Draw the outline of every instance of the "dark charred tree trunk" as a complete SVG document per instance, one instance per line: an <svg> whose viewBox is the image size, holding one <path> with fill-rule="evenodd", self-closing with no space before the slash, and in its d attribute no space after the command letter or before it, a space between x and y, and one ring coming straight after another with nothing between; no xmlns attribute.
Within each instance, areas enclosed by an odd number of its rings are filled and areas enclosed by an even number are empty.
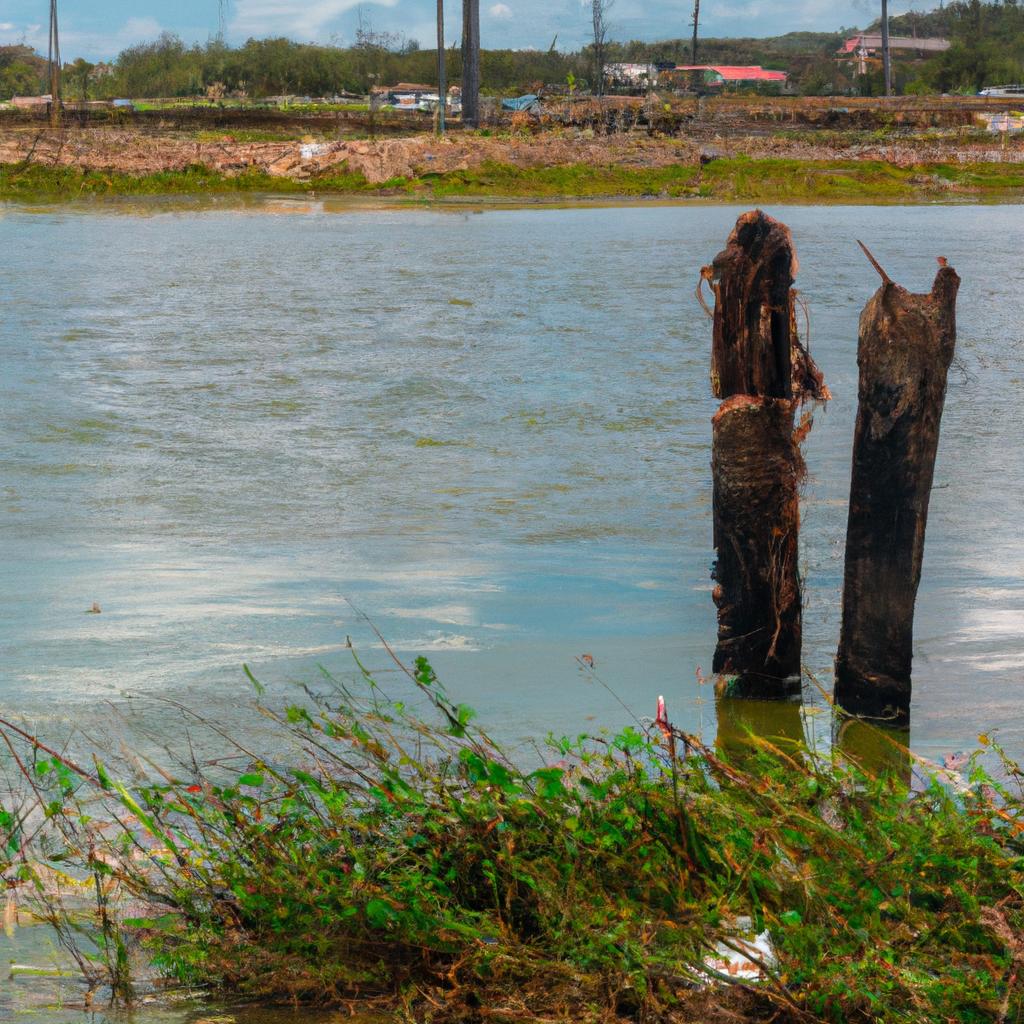
<svg viewBox="0 0 1024 1024"><path fill-rule="evenodd" d="M737 673L743 677L742 690L767 696L777 695L780 680L799 678L801 643L801 607L798 574L798 483L801 469L799 452L793 441L793 403L785 399L738 395L724 401L713 419L712 465L714 489L714 542L717 553L715 600L718 607L719 637L713 665L715 672Z"/></svg>
<svg viewBox="0 0 1024 1024"><path fill-rule="evenodd" d="M479 127L480 120L479 107L480 79L480 0L463 0L462 78L462 123L468 127Z"/></svg>
<svg viewBox="0 0 1024 1024"><path fill-rule="evenodd" d="M927 518L948 370L955 350L955 307L960 278L942 259L930 294L913 294L893 282L868 254L884 282L864 308L860 320L858 352L859 382L847 539L841 634L836 664L835 702L852 714L886 718L902 723L909 719L914 608L921 571Z"/></svg>
<svg viewBox="0 0 1024 1024"><path fill-rule="evenodd" d="M703 273L715 291L712 357L712 385L715 396L724 400L713 420L714 541L717 553L714 597L718 610L719 632L713 667L716 672L734 676L730 693L777 698L799 690L802 627L800 582L798 577L799 483L804 468L798 445L807 425L795 428L795 412L805 399L825 400L830 397L821 375L797 336L793 281L798 267L788 227L757 210L741 215L723 251Z"/></svg>

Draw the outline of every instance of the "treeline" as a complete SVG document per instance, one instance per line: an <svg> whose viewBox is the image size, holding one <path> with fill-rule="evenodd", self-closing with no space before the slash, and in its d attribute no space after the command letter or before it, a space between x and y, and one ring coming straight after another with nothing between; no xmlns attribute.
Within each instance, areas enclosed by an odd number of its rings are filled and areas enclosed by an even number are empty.
<svg viewBox="0 0 1024 1024"><path fill-rule="evenodd" d="M373 86L408 82L436 84L436 50L421 50L416 42L396 42L392 37L370 38L350 47L298 43L285 38L251 39L236 48L217 40L189 46L174 34L164 33L158 39L127 48L110 64L91 65L81 61L65 66L65 97L72 99L109 99L117 97L192 97L240 94L254 98L280 95L322 97L343 93L366 94ZM585 54L567 54L556 51L487 50L481 55L482 74L486 91L508 93L550 82L564 82L571 72L581 80L591 77ZM45 61L35 57L35 64L17 63L15 73L5 76L0 62L0 99L42 91L45 83ZM461 54L455 47L447 53L449 79L456 82L461 74Z"/></svg>
<svg viewBox="0 0 1024 1024"><path fill-rule="evenodd" d="M298 43L284 38L255 40L233 48L218 39L190 46L172 33L126 49L110 64L93 65L80 59L65 68L65 95L69 98L244 96L364 94L374 86L405 82L436 84L436 53L402 37L384 33L360 32L355 45L347 47ZM952 48L925 61L896 54L893 61L897 92L975 92L985 86L1024 81L1024 0L956 0L930 13L911 13L890 19L893 35L942 36L950 39ZM699 44L699 63L755 64L787 71L798 92L806 94L880 93L881 69L856 77L852 65L834 59L840 44L855 28L832 33L794 33L768 38L703 39ZM597 80L593 46L571 53L550 50L484 50L481 61L484 91L495 95L537 91L543 85L564 83L571 74L582 92ZM26 46L0 47L0 99L46 91L45 61ZM610 62L690 62L690 40L681 38L652 42L605 43L605 59ZM458 82L462 58L457 46L448 52L448 79Z"/></svg>
<svg viewBox="0 0 1024 1024"><path fill-rule="evenodd" d="M907 92L976 92L984 87L1024 82L1024 7L1015 0L999 0L985 4L978 0L958 0L941 10L918 16L923 22L923 28L918 28L917 35L943 35L951 40L951 49L922 64L918 75L906 83ZM907 15L893 20L893 30L903 34L909 28L917 28Z"/></svg>
<svg viewBox="0 0 1024 1024"><path fill-rule="evenodd" d="M380 33L366 33L351 47L299 43L283 38L251 40L235 48L217 40L191 45L167 32L155 40L127 48L110 64L92 65L80 60L65 69L65 93L68 98L107 99L117 97L184 97L238 93L254 98L278 95L328 96L345 92L365 94L372 86L408 82L436 85L436 51L421 49L417 43ZM553 50L484 50L480 58L484 92L503 94L536 91L545 84L564 84L571 74L582 92L595 82L597 69L592 46L570 53ZM806 68L830 59L842 38L842 33L796 33L768 39L702 39L698 56L701 62L755 64L791 71L798 79ZM639 41L606 43L605 59L610 62L687 62L690 58L690 40L672 39L651 43ZM26 47L9 47L15 71L0 80L0 98L45 90L45 62ZM447 53L448 79L456 82L461 74L461 53L455 46Z"/></svg>

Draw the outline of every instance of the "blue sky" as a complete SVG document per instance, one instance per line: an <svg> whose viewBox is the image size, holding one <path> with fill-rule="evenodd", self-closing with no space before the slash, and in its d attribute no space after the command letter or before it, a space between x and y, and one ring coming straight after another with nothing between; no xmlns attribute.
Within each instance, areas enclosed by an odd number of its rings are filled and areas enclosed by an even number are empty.
<svg viewBox="0 0 1024 1024"><path fill-rule="evenodd" d="M227 0L228 41L240 42L251 36L285 35L300 41L352 41L360 14L376 30L400 32L431 47L434 33L434 0ZM187 41L205 40L217 30L219 0L59 0L63 57L111 58L126 46L156 37L163 30L175 31ZM838 5L834 0L702 0L702 32L708 36L768 35L795 30L834 30L844 25L867 24L875 15L875 3L863 0ZM572 49L585 42L589 24L589 0L481 0L481 34L484 47L547 48L557 33L559 49ZM688 35L693 0L616 0L609 14L613 39L655 39ZM23 41L45 49L48 0L4 0L0 5L0 44ZM448 43L459 39L461 0L446 0ZM890 3L893 13L908 9L908 1Z"/></svg>

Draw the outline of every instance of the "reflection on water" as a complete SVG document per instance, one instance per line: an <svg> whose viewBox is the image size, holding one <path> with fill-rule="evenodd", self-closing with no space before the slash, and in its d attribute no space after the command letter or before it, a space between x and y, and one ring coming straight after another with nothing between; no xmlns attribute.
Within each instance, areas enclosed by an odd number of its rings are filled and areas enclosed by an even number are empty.
<svg viewBox="0 0 1024 1024"><path fill-rule="evenodd" d="M741 766L763 753L800 760L805 750L824 752L830 749L871 776L892 776L910 786L912 781L912 760L909 729L897 729L827 711L818 706L805 706L798 700L767 701L720 695L716 701L717 730L715 746L720 755L731 763Z"/></svg>
<svg viewBox="0 0 1024 1024"><path fill-rule="evenodd" d="M6 934L0 929L0 1021L23 1020L32 1024L204 1024L339 1024L339 1014L307 1008L293 1009L241 1005L220 1006L203 999L202 993L180 990L163 990L153 986L141 985L136 1002L130 1007L110 1007L104 997L97 998L92 1008L85 1008L86 988L72 958L61 948L49 927L38 924L26 924ZM391 1024L395 1016L369 1012L350 1014L346 1012L343 1019L351 1024Z"/></svg>
<svg viewBox="0 0 1024 1024"><path fill-rule="evenodd" d="M849 758L870 775L892 775L910 786L912 779L912 762L910 750L911 730L877 726L869 722L857 719L838 718L835 725L834 747L841 754Z"/></svg>
<svg viewBox="0 0 1024 1024"><path fill-rule="evenodd" d="M731 696L719 696L716 702L717 730L715 745L720 754L732 763L741 765L763 747L759 741L763 741L789 757L799 757L805 742L803 707L799 700L780 700L770 701Z"/></svg>
<svg viewBox="0 0 1024 1024"><path fill-rule="evenodd" d="M63 716L90 730L127 701L143 720L164 723L157 695L178 696L246 730L244 659L281 695L323 666L341 675L352 672L347 635L383 674L391 669L349 599L407 656L427 651L450 689L510 738L622 725L623 709L580 675L575 658L587 651L618 696L642 716L663 692L680 728L702 728L694 667L709 664L716 631L708 571L711 561L709 327L691 297L699 269L722 245L738 209L708 207L439 212L285 204L271 207L221 199L187 207L162 202L0 211L0 246L9 257L0 298L0 706L52 731ZM804 661L827 685L836 641L856 378L857 316L878 282L852 240L863 237L897 280L926 288L939 253L961 274L959 372L951 373L918 607L913 717L915 750L935 758L993 730L1014 754L1024 751L1024 725L1017 716L1024 673L1024 543L1011 497L1021 490L1020 323L1022 207L771 208L792 227L802 266L797 284L811 311L811 350L837 398L817 420L805 448L809 473L803 510ZM41 301L39 281L57 279L61 286ZM804 718L823 701L805 691Z"/></svg>

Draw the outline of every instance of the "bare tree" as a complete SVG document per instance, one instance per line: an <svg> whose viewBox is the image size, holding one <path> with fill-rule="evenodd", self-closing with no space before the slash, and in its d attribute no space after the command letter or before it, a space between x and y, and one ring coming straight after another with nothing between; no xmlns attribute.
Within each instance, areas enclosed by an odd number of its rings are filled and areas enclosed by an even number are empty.
<svg viewBox="0 0 1024 1024"><path fill-rule="evenodd" d="M605 69L608 28L607 13L613 5L614 0L591 0L591 4L596 91L598 95L604 95Z"/></svg>

